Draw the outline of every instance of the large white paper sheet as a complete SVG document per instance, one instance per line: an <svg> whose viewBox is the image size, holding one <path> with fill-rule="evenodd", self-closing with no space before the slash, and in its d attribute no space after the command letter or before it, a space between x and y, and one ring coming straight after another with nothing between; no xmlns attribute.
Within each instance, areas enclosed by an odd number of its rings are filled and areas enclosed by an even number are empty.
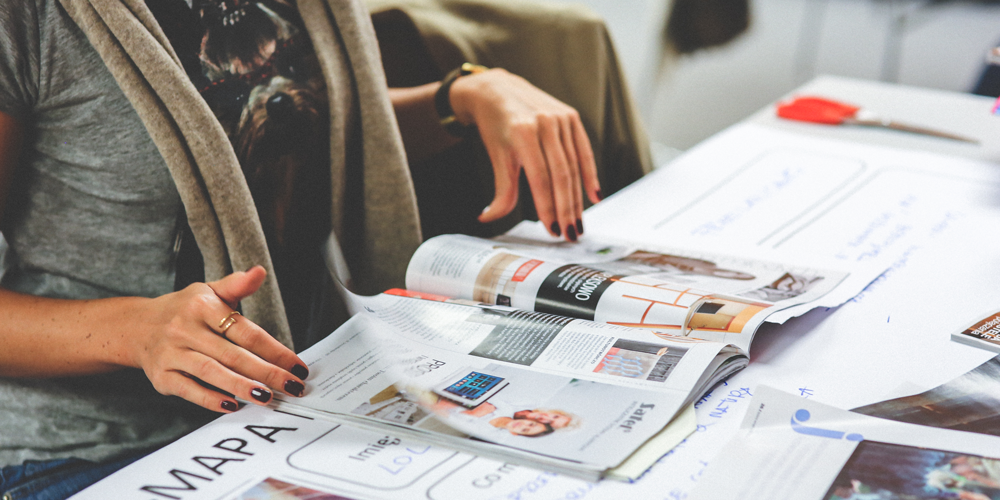
<svg viewBox="0 0 1000 500"><path fill-rule="evenodd" d="M841 408L851 408L926 390L956 377L989 359L991 354L949 341L949 334L966 323L970 316L1000 305L1000 251L1000 168L998 164L813 138L748 125L736 127L699 146L666 168L587 212L588 236L662 242L663 246L734 248L748 244L767 256L783 251L799 252L806 261L817 255L846 262L888 260L890 269L862 293L840 308L815 310L780 325L763 325L755 336L751 366L701 399L696 406L698 430L634 484L607 482L591 484L525 468L505 469L504 464L462 456L443 462L405 488L391 491L358 486L338 478L336 490L354 498L471 498L621 498L686 499L723 446L735 433L760 383ZM744 181L739 171L759 172L771 182L746 182L756 194L739 204L730 183ZM186 450L161 466L161 476L169 480L169 464L189 463L197 451ZM236 498L236 485L220 486L218 491L208 498ZM729 207L702 211L706 197ZM267 471L282 475L286 465L268 462ZM489 477L492 489L479 489L474 480ZM771 200L778 193L792 193L786 204ZM82 498L114 498L105 493ZM190 435L184 443L203 443ZM812 169L819 164L830 172Z"/></svg>

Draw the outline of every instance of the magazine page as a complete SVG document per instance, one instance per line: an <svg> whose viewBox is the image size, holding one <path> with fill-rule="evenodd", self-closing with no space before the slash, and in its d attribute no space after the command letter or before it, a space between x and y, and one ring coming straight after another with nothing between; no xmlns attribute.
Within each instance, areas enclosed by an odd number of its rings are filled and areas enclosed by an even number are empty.
<svg viewBox="0 0 1000 500"><path fill-rule="evenodd" d="M502 308L484 308L425 301L385 295L366 300L364 312L299 356L309 364L312 382L304 398L292 400L276 396L279 408L296 407L403 427L399 431L431 435L435 442L557 470L601 472L618 465L659 431L707 385L746 366L746 358L731 347L709 342L680 343L661 340L643 331Z"/></svg>
<svg viewBox="0 0 1000 500"><path fill-rule="evenodd" d="M847 263L842 260L812 251L777 249L765 249L744 243L732 244L679 239L683 244L672 243L668 244L645 237L646 232L641 231L627 237L621 235L607 236L594 234L581 237L577 243L568 243L551 237L542 224L535 221L523 221L508 232L492 239L500 242L530 244L533 253L543 251L555 254L555 259L586 262L585 258L594 259L594 251L608 248L607 242L615 242L615 246L641 250L702 261L699 266L681 265L675 273L690 278L705 280L710 283L703 288L735 287L733 294L751 293L759 289L775 289L782 292L790 292L786 298L798 298L794 301L781 300L780 308L766 317L765 322L780 324L820 307L837 307L852 299L887 270L887 263L878 259ZM760 281L730 279L726 281L709 279L717 276L713 269L739 270L752 275ZM581 252L582 257L567 257L572 252ZM767 295L774 296L774 291L764 290ZM823 280L811 279L820 275L827 279ZM544 260L549 253L544 253L540 258ZM730 288L719 288L723 293Z"/></svg>
<svg viewBox="0 0 1000 500"><path fill-rule="evenodd" d="M687 336L734 344L747 351L754 331L766 317L782 309L816 300L837 286L848 274L838 271L791 267L758 260L650 249L585 241L575 245L551 244L510 236L492 241L461 235L442 235L427 241L417 250L408 267L406 283L409 290L650 330L666 335Z"/></svg>
<svg viewBox="0 0 1000 500"><path fill-rule="evenodd" d="M1000 358L995 357L957 378L921 393L855 408L853 412L880 418L934 427L953 429L994 436L1000 436Z"/></svg>
<svg viewBox="0 0 1000 500"><path fill-rule="evenodd" d="M781 392L765 386L759 386L744 420L740 432L708 467L692 494L690 499L755 498L809 500L906 500L956 498L983 500L1000 499L1000 438L890 421L849 412Z"/></svg>
<svg viewBox="0 0 1000 500"><path fill-rule="evenodd" d="M364 298L364 310L392 327L392 341L404 339L430 347L464 354L497 362L529 367L533 371L640 388L678 391L693 400L719 380L715 375L721 364L733 361L742 368L746 362L745 353L735 346L698 339L656 335L646 330L497 306L475 306L428 301L383 294Z"/></svg>

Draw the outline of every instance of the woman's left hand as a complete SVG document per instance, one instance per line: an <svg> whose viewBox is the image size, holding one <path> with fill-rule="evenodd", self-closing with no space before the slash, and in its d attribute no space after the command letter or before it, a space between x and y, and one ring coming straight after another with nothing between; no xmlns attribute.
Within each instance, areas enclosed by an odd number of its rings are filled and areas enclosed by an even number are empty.
<svg viewBox="0 0 1000 500"><path fill-rule="evenodd" d="M600 202L601 194L592 147L577 111L518 76L498 68L465 76L456 79L450 90L451 103L457 119L464 124L476 124L492 163L495 176L495 197L479 217L480 222L494 221L511 212L517 203L519 174L523 167L529 183L538 217L553 235L574 242L583 231L582 222L583 203L581 188L592 203Z"/></svg>

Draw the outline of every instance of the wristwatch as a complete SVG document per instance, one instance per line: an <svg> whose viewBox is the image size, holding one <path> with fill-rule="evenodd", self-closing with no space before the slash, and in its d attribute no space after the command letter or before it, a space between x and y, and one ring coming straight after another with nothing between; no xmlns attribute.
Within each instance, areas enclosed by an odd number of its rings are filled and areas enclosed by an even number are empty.
<svg viewBox="0 0 1000 500"><path fill-rule="evenodd" d="M475 124L465 125L458 120L450 103L450 89L455 80L463 76L486 71L490 68L480 65L467 62L446 75L435 95L435 106L441 126L451 135L462 138L473 136L478 132Z"/></svg>

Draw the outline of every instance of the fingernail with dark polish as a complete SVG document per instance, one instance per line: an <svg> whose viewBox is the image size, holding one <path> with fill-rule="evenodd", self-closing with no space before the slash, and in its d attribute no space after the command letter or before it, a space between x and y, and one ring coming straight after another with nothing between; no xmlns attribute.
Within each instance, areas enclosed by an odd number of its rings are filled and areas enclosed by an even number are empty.
<svg viewBox="0 0 1000 500"><path fill-rule="evenodd" d="M238 406L235 402L231 401L223 401L221 404L221 408L226 411L233 412L238 410Z"/></svg>
<svg viewBox="0 0 1000 500"><path fill-rule="evenodd" d="M601 190L597 190L596 193L596 195L599 201L604 199L603 194Z"/></svg>
<svg viewBox="0 0 1000 500"><path fill-rule="evenodd" d="M293 380L289 380L285 382L284 387L285 392L300 398L303 395L304 387L300 382Z"/></svg>
<svg viewBox="0 0 1000 500"><path fill-rule="evenodd" d="M577 236L575 228L571 225L567 226L566 233L567 233L567 237L570 241L574 242L577 241Z"/></svg>
<svg viewBox="0 0 1000 500"><path fill-rule="evenodd" d="M550 227L552 233L553 233L558 237L562 236L561 230L559 224L558 226L558 221L553 221Z"/></svg>
<svg viewBox="0 0 1000 500"><path fill-rule="evenodd" d="M308 377L309 372L308 368L302 365L297 364L291 369L291 373L297 377L304 380Z"/></svg>
<svg viewBox="0 0 1000 500"><path fill-rule="evenodd" d="M272 396L271 392L264 389L259 388L255 388L251 390L251 394L252 398L262 403L266 403L270 400Z"/></svg>
<svg viewBox="0 0 1000 500"><path fill-rule="evenodd" d="M577 218L576 223L576 231L578 235L582 235L584 231L583 229L582 220Z"/></svg>

